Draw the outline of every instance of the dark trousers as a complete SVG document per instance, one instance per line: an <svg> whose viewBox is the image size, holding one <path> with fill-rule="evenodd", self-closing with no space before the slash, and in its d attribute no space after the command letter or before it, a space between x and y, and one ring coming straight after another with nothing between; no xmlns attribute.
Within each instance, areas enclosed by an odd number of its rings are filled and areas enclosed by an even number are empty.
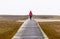
<svg viewBox="0 0 60 39"><path fill-rule="evenodd" d="M30 21L32 17L33 16L30 16Z"/></svg>

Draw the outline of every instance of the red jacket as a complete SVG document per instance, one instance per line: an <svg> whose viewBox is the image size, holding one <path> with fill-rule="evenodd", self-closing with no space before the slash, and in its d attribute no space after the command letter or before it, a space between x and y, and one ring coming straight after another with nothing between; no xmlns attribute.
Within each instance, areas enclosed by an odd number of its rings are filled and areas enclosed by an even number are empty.
<svg viewBox="0 0 60 39"><path fill-rule="evenodd" d="M32 16L32 12L30 10L29 16Z"/></svg>

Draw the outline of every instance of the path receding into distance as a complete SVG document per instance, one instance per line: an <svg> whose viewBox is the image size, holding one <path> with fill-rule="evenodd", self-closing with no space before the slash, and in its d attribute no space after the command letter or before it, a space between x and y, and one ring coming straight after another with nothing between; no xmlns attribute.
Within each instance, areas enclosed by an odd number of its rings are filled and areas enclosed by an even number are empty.
<svg viewBox="0 0 60 39"><path fill-rule="evenodd" d="M13 39L48 39L46 35L44 35L44 34L41 29L41 27L40 29L38 23L34 20L33 19L31 20L29 19L25 21L22 25L17 32L12 38Z"/></svg>

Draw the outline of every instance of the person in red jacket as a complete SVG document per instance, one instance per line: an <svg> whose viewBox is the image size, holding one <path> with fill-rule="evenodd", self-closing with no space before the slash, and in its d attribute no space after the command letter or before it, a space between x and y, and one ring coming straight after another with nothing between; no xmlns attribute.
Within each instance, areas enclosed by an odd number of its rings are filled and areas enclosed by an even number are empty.
<svg viewBox="0 0 60 39"><path fill-rule="evenodd" d="M30 11L29 15L30 17L30 21L32 17L32 11Z"/></svg>

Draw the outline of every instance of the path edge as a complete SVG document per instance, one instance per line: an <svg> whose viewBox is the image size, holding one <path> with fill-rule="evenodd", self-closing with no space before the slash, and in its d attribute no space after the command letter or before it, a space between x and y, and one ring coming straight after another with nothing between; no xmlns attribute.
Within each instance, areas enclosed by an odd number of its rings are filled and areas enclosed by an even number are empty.
<svg viewBox="0 0 60 39"><path fill-rule="evenodd" d="M42 29L38 23L37 24L42 33L44 37L44 39L50 39L48 37Z"/></svg>

